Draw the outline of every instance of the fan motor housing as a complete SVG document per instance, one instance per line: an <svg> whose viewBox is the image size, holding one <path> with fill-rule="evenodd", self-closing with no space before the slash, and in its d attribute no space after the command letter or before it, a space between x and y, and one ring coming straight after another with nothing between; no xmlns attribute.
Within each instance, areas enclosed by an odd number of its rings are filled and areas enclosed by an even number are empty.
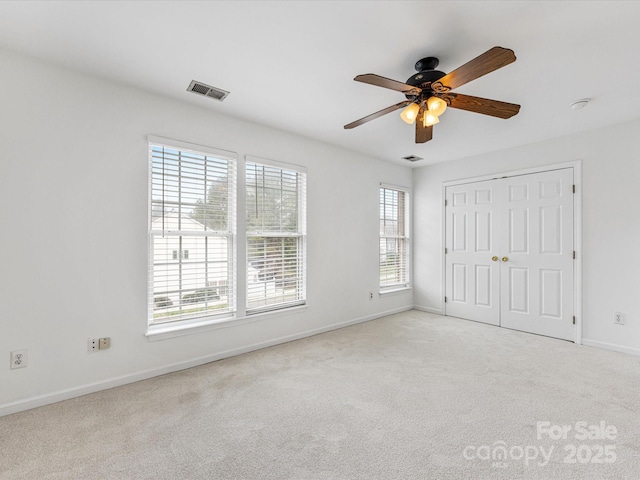
<svg viewBox="0 0 640 480"><path fill-rule="evenodd" d="M427 98L433 93L432 89L430 88L430 84L445 76L445 73L437 70L430 70L416 73L407 80L406 84L421 88L423 91L421 95ZM416 99L417 95L405 95L407 99L412 100Z"/></svg>
<svg viewBox="0 0 640 480"><path fill-rule="evenodd" d="M425 71L419 72L413 75L407 79L406 83L413 86L420 86L425 83L430 83L440 79L445 76L445 73L440 71L434 70Z"/></svg>
<svg viewBox="0 0 640 480"><path fill-rule="evenodd" d="M439 60L435 57L426 57L415 63L415 68L418 72L407 79L406 84L418 87L423 89L422 97L428 98L432 92L430 84L438 80L446 75L445 73L434 69L439 65ZM407 99L414 100L418 97L414 95L405 95Z"/></svg>

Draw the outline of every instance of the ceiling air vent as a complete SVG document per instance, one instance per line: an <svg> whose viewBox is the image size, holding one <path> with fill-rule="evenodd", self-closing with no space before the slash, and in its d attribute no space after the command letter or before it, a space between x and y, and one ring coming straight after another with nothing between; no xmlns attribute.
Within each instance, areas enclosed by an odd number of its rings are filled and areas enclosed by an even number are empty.
<svg viewBox="0 0 640 480"><path fill-rule="evenodd" d="M187 91L202 95L219 101L223 101L229 94L230 92L193 80L187 89Z"/></svg>
<svg viewBox="0 0 640 480"><path fill-rule="evenodd" d="M402 159L412 162L423 160L423 159L424 158L413 155L409 155L409 156L402 157Z"/></svg>

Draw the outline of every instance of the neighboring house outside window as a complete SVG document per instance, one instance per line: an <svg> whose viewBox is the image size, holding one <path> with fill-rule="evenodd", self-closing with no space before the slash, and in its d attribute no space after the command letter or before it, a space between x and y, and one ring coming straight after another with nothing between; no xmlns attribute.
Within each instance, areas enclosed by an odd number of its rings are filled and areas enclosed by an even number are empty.
<svg viewBox="0 0 640 480"><path fill-rule="evenodd" d="M235 295L235 215L236 161L231 153L214 151L203 146L200 152L197 146L176 144L150 138L150 179L151 183L149 285L149 324L153 325L235 313L236 308Z"/></svg>
<svg viewBox="0 0 640 480"><path fill-rule="evenodd" d="M409 209L410 203L408 190L398 187L381 185L379 190L380 234L379 262L380 292L409 287L410 283L410 215Z"/></svg>
<svg viewBox="0 0 640 480"><path fill-rule="evenodd" d="M304 304L306 300L306 174L304 168L255 158L248 158L246 166L246 229L247 251L247 314L289 307Z"/></svg>

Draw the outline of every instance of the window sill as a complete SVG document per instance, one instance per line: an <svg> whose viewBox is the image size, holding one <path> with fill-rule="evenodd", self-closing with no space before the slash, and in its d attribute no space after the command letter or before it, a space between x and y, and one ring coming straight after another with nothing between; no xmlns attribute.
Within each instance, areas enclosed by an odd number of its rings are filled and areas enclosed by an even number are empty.
<svg viewBox="0 0 640 480"><path fill-rule="evenodd" d="M274 310L261 313L257 313L242 317L228 316L222 318L206 319L180 324L162 324L149 326L145 335L149 341L156 341L204 332L256 322L273 317L299 313L308 309L308 304L304 304L279 310Z"/></svg>
<svg viewBox="0 0 640 480"><path fill-rule="evenodd" d="M391 287L387 289L384 289L379 291L379 295L384 296L384 295L400 293L412 290L412 286L399 286L397 287Z"/></svg>

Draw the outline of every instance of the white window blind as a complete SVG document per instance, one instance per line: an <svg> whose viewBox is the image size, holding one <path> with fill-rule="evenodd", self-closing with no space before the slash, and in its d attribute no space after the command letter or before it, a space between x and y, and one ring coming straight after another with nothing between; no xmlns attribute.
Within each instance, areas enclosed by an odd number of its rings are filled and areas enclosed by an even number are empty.
<svg viewBox="0 0 640 480"><path fill-rule="evenodd" d="M380 230L380 247L379 254L380 290L404 287L409 285L410 274L409 270L410 256L409 193L404 190L394 187L381 186L379 192Z"/></svg>
<svg viewBox="0 0 640 480"><path fill-rule="evenodd" d="M235 248L235 159L231 156L218 154L213 151L198 151L174 145L166 145L159 142L150 142L150 194L151 198L150 219L149 304L149 324L167 323L235 312L235 272L234 268Z"/></svg>
<svg viewBox="0 0 640 480"><path fill-rule="evenodd" d="M246 167L246 201L247 259L247 314L304 304L306 299L305 282L306 214L306 174L303 169L259 162L248 159Z"/></svg>

